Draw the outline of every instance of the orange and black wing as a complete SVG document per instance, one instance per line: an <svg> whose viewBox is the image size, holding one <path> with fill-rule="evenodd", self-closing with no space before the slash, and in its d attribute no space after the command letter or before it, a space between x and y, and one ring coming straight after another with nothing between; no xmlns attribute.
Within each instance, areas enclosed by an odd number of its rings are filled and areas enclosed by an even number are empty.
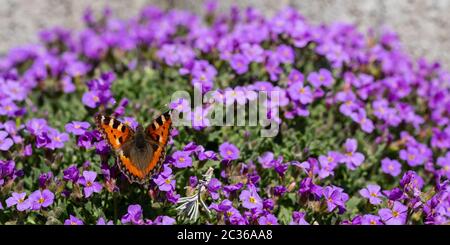
<svg viewBox="0 0 450 245"><path fill-rule="evenodd" d="M108 143L113 150L119 150L127 140L129 140L134 134L133 130L125 124L112 117L107 116L103 115L98 115L96 118L96 122L98 127L104 138Z"/></svg>
<svg viewBox="0 0 450 245"><path fill-rule="evenodd" d="M146 133L148 133L151 138L157 143L152 159L148 165L145 170L146 174L156 170L160 168L165 158L165 148L168 142L169 138L170 130L172 125L171 112L169 111L156 118L146 129Z"/></svg>

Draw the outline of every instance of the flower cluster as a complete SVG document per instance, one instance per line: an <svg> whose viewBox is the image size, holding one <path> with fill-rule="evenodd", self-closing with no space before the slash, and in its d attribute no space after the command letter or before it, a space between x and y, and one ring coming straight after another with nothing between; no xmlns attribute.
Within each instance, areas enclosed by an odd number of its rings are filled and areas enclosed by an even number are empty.
<svg viewBox="0 0 450 245"><path fill-rule="evenodd" d="M251 7L244 11L233 7L229 13L220 13L208 2L206 17L179 10L164 11L156 7L145 7L134 19L115 19L108 9L98 15L88 9L84 15L85 28L79 31L56 28L41 31L39 43L15 48L0 58L0 210L0 222L10 224L64 224L68 225L99 224L165 225L189 223L245 225L310 224L392 225L401 224L448 224L450 219L450 119L450 74L439 63L413 59L404 51L397 34L390 31L362 33L352 24L313 25L294 8L287 8L268 18ZM138 120L148 123L161 112L163 105L186 114L192 125L173 128L165 150L167 156L151 172L145 185L130 184L106 141L95 127L94 116L98 113L112 114L132 129L136 129ZM279 133L271 138L259 137L264 125L237 125L217 126L211 117L217 108L246 108L256 101L259 93L266 93L265 113L268 119L279 126ZM192 106L191 100L182 98L169 102L171 92L184 90L191 94L212 95L208 103Z"/></svg>

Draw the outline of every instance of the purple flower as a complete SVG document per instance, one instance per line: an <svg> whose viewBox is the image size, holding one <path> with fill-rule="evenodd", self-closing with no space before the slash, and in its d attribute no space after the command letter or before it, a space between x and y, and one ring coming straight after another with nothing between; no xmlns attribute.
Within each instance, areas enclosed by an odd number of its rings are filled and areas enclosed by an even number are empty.
<svg viewBox="0 0 450 245"><path fill-rule="evenodd" d="M261 225L278 225L278 221L276 217L272 214L268 214L268 215L260 217L259 219L258 217L258 224Z"/></svg>
<svg viewBox="0 0 450 245"><path fill-rule="evenodd" d="M380 191L381 189L381 187L377 185L370 184L365 188L360 190L359 192L361 195L361 196L366 198L369 199L369 202L374 205L378 205L382 203L382 200L379 198L383 196Z"/></svg>
<svg viewBox="0 0 450 245"><path fill-rule="evenodd" d="M138 123L135 118L131 117L125 117L120 121L133 129L137 129L136 128L138 125Z"/></svg>
<svg viewBox="0 0 450 245"><path fill-rule="evenodd" d="M275 55L276 54L278 59L281 63L292 64L294 61L294 51L290 46L286 45L281 45L277 47L276 51Z"/></svg>
<svg viewBox="0 0 450 245"><path fill-rule="evenodd" d="M406 223L407 213L408 208L404 205L401 203L397 201L395 201L392 208L391 209L387 208L382 208L384 209L379 210L379 215L384 223L388 225L403 225Z"/></svg>
<svg viewBox="0 0 450 245"><path fill-rule="evenodd" d="M240 156L240 152L238 148L234 145L228 142L223 142L219 147L219 152L223 159L229 161L238 159Z"/></svg>
<svg viewBox="0 0 450 245"><path fill-rule="evenodd" d="M383 193L388 199L392 201L401 200L404 196L404 195L403 191L399 188L395 188L391 190L387 190L383 191Z"/></svg>
<svg viewBox="0 0 450 245"><path fill-rule="evenodd" d="M113 221L109 220L111 221L104 220L106 219L102 217L101 216L98 220L96 225L113 225Z"/></svg>
<svg viewBox="0 0 450 245"><path fill-rule="evenodd" d="M39 185L41 188L45 188L47 185L51 183L53 177L53 173L51 172L46 172L48 173L44 173L40 174L39 179L38 177Z"/></svg>
<svg viewBox="0 0 450 245"><path fill-rule="evenodd" d="M176 221L174 218L167 216L160 216L156 217L156 218L153 223L155 225L173 225L177 222Z"/></svg>
<svg viewBox="0 0 450 245"><path fill-rule="evenodd" d="M63 148L64 146L64 142L67 142L69 139L69 137L67 133L61 133L59 132L55 129L49 129L48 138L51 140L50 143L47 143L46 148L52 149Z"/></svg>
<svg viewBox="0 0 450 245"><path fill-rule="evenodd" d="M190 176L189 179L189 186L192 187L196 187L198 183L198 178L195 176Z"/></svg>
<svg viewBox="0 0 450 245"><path fill-rule="evenodd" d="M221 187L222 186L221 182L217 179L216 178L212 178L208 184L207 188L209 192L211 195L212 199L216 200L217 199L219 198L219 194L218 191Z"/></svg>
<svg viewBox="0 0 450 245"><path fill-rule="evenodd" d="M72 81L72 78L69 76L64 76L61 81L64 94L65 93L71 93L75 91L76 89L76 87Z"/></svg>
<svg viewBox="0 0 450 245"><path fill-rule="evenodd" d="M305 219L306 212L302 212L294 211L292 215L292 221L288 224L293 225L309 225L309 224Z"/></svg>
<svg viewBox="0 0 450 245"><path fill-rule="evenodd" d="M296 83L292 83L288 88L287 91L291 99L295 101L298 101L304 105L309 104L313 101L313 94L310 89L309 86L304 86L302 82L294 82Z"/></svg>
<svg viewBox="0 0 450 245"><path fill-rule="evenodd" d="M210 123L208 119L208 108L203 108L200 106L198 106L194 108L194 111L190 111L188 115L188 118L191 118L193 128L197 130L200 130L210 125Z"/></svg>
<svg viewBox="0 0 450 245"><path fill-rule="evenodd" d="M84 224L83 221L72 215L70 215L70 218L65 220L64 225L82 225Z"/></svg>
<svg viewBox="0 0 450 245"><path fill-rule="evenodd" d="M249 186L248 190L243 190L240 195L239 198L242 203L242 206L245 208L250 209L254 209L254 208L258 209L262 209L263 207L263 202L259 195L258 194L255 187L253 186Z"/></svg>
<svg viewBox="0 0 450 245"><path fill-rule="evenodd" d="M91 108L95 108L100 105L101 102L100 97L99 91L87 91L89 92L85 92L82 97L82 103L87 106Z"/></svg>
<svg viewBox="0 0 450 245"><path fill-rule="evenodd" d="M248 71L248 67L249 61L244 55L240 54L235 54L231 56L230 65L236 73L240 75Z"/></svg>
<svg viewBox="0 0 450 245"><path fill-rule="evenodd" d="M381 162L382 166L382 171L387 174L389 174L394 177L398 176L401 172L401 164L396 160L392 160L388 158L384 158Z"/></svg>
<svg viewBox="0 0 450 245"><path fill-rule="evenodd" d="M357 102L356 96L353 92L349 91L351 92L340 92L336 95L336 99L341 102L343 102L343 104L339 107L339 111L343 114L347 116L352 116L355 110L356 110L360 107L359 106Z"/></svg>
<svg viewBox="0 0 450 245"><path fill-rule="evenodd" d="M340 214L344 212L345 210L345 203L348 199L349 198L347 194L343 192L343 189L338 187L332 186L328 186L323 189L323 196L325 199L327 206L327 208L328 212L332 212L336 207L340 210L339 211Z"/></svg>
<svg viewBox="0 0 450 245"><path fill-rule="evenodd" d="M330 175L334 175L333 169L337 166L337 164L342 161L343 157L342 154L338 153L339 152L330 151L327 156L322 156L324 155L319 156L319 161L320 165L319 176L322 179L327 177Z"/></svg>
<svg viewBox="0 0 450 245"><path fill-rule="evenodd" d="M287 191L287 188L285 186L279 185L281 186L276 186L272 189L274 190L274 195L276 196L280 196L284 195Z"/></svg>
<svg viewBox="0 0 450 245"><path fill-rule="evenodd" d="M14 143L12 139L8 137L8 133L4 131L0 131L0 149L1 151L5 151L9 150Z"/></svg>
<svg viewBox="0 0 450 245"><path fill-rule="evenodd" d="M450 152L449 152L444 156L446 157L439 157L437 160L437 165L441 167L441 171L443 175L445 175L449 180L450 178Z"/></svg>
<svg viewBox="0 0 450 245"><path fill-rule="evenodd" d="M361 224L364 225L382 225L383 223L381 221L380 217L375 215L368 214L363 216L362 216L361 220Z"/></svg>
<svg viewBox="0 0 450 245"><path fill-rule="evenodd" d="M142 224L143 224L143 219L142 221L143 215L143 211L140 205L139 204L135 204L133 205L129 205L127 214L126 214L121 218L121 222L124 224L128 224L129 223L137 225Z"/></svg>
<svg viewBox="0 0 450 245"><path fill-rule="evenodd" d="M101 184L97 182L95 182L96 176L97 178L97 173L93 171L83 171L82 177L78 180L78 183L84 186L84 193L85 197L88 197L92 195L92 193L100 193L102 189L103 188Z"/></svg>
<svg viewBox="0 0 450 245"><path fill-rule="evenodd" d="M198 153L198 158L200 161L209 160L218 160L217 155L215 152L211 151L202 151Z"/></svg>
<svg viewBox="0 0 450 245"><path fill-rule="evenodd" d="M232 202L230 200L226 199L224 199L221 203L217 204L218 203L212 203L209 208L217 211L218 212L225 212L232 208Z"/></svg>
<svg viewBox="0 0 450 245"><path fill-rule="evenodd" d="M170 103L169 106L170 109L176 110L180 112L188 112L191 110L191 106L189 101L187 99L183 98L180 98Z"/></svg>
<svg viewBox="0 0 450 245"><path fill-rule="evenodd" d="M17 116L16 113L20 112L20 108L13 102L9 100L0 100L0 115L6 115L10 117L14 117Z"/></svg>
<svg viewBox="0 0 450 245"><path fill-rule="evenodd" d="M363 154L356 152L357 148L357 143L356 139L347 139L344 145L345 149L345 153L343 161L346 163L348 168L352 170L356 169L356 167L360 166L363 162L365 158Z"/></svg>
<svg viewBox="0 0 450 245"><path fill-rule="evenodd" d="M406 192L411 193L415 196L419 195L424 183L423 179L415 172L411 170L410 170L405 173L400 181L400 185L403 189Z"/></svg>
<svg viewBox="0 0 450 245"><path fill-rule="evenodd" d="M165 165L164 167L164 171L160 174L158 176L154 181L158 186L159 190L167 192L175 190L175 185L176 181L173 179L173 175L170 173L172 172L170 168L169 167Z"/></svg>
<svg viewBox="0 0 450 245"><path fill-rule="evenodd" d="M77 182L79 178L79 171L76 165L72 165L63 171L64 176L63 177L64 180L68 181Z"/></svg>
<svg viewBox="0 0 450 245"><path fill-rule="evenodd" d="M7 199L6 200L7 207L10 207L16 205L17 210L20 211L24 211L30 208L31 207L29 199L25 199L26 195L26 193L25 192L19 193L14 192L13 191L12 196Z"/></svg>
<svg viewBox="0 0 450 245"><path fill-rule="evenodd" d="M50 191L46 189L42 191L41 190L37 190L31 194L30 193L29 199L31 203L31 209L36 210L40 210L43 206L44 208L49 206L53 204L54 198L54 194Z"/></svg>
<svg viewBox="0 0 450 245"><path fill-rule="evenodd" d="M272 168L274 165L274 154L271 152L266 152L264 153L258 157L258 161L262 166L264 168Z"/></svg>
<svg viewBox="0 0 450 245"><path fill-rule="evenodd" d="M334 82L334 79L330 71L322 68L322 69L319 70L319 72L313 72L308 75L307 79L315 88L319 88L320 86L331 87Z"/></svg>
<svg viewBox="0 0 450 245"><path fill-rule="evenodd" d="M86 129L90 128L90 124L86 122L73 121L73 122L67 124L65 127L66 132L71 133L75 135L81 135L85 133Z"/></svg>
<svg viewBox="0 0 450 245"><path fill-rule="evenodd" d="M178 194L173 190L170 191L166 192L166 197L169 202L173 204L177 204L179 199L182 196Z"/></svg>
<svg viewBox="0 0 450 245"><path fill-rule="evenodd" d="M374 125L372 121L366 117L366 113L364 109L360 109L357 113L353 113L351 116L352 119L356 122L360 124L362 130L367 133L372 133L372 132L374 129Z"/></svg>
<svg viewBox="0 0 450 245"><path fill-rule="evenodd" d="M401 159L407 162L411 167L415 167L416 166L421 165L424 163L425 159L424 155L415 147L408 146L406 150L401 150L399 154L400 159Z"/></svg>
<svg viewBox="0 0 450 245"><path fill-rule="evenodd" d="M20 84L22 83L11 80L7 81L2 84L0 82L0 86L2 93L2 94L7 95L11 100L18 101L22 101L27 97L28 93L28 92L25 86L24 86Z"/></svg>
<svg viewBox="0 0 450 245"><path fill-rule="evenodd" d="M26 126L27 130L32 134L36 136L40 135L43 132L47 131L48 127L47 121L44 119L36 118L30 119L32 120L27 121Z"/></svg>
<svg viewBox="0 0 450 245"><path fill-rule="evenodd" d="M250 62L255 62L260 63L264 61L264 50L260 45L256 44L243 43L240 47L245 58Z"/></svg>
<svg viewBox="0 0 450 245"><path fill-rule="evenodd" d="M302 179L300 183L300 187L298 192L302 195L309 195L309 194L313 195L316 199L320 198L323 194L323 189L321 186L314 184L312 178L308 177L303 179Z"/></svg>
<svg viewBox="0 0 450 245"><path fill-rule="evenodd" d="M184 151L177 151L172 154L173 161L173 165L178 168L181 168L192 167L192 158L191 158L189 153Z"/></svg>
<svg viewBox="0 0 450 245"><path fill-rule="evenodd" d="M241 189L243 186L243 184L239 182L239 183L231 185L228 185L223 187L223 191L224 195L228 198L230 195L231 194L235 193L236 191Z"/></svg>

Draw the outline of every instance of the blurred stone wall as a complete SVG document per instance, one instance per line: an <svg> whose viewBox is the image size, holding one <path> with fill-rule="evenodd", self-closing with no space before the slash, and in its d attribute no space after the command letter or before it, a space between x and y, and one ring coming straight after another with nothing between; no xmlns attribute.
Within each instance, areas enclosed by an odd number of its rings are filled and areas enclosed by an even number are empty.
<svg viewBox="0 0 450 245"><path fill-rule="evenodd" d="M398 32L407 50L416 57L423 56L430 60L438 60L443 62L446 67L450 70L450 20L449 16L450 10L450 0L218 0L220 11L227 11L230 6L235 4L241 7L252 6L264 11L269 16L286 6L290 5L295 7L313 23L340 21L355 23L364 31L371 27L378 29L384 27L388 27ZM110 6L117 17L125 18L135 15L144 5L153 4L165 8L176 7L202 13L203 0L94 0L0 0L0 53L5 53L10 47L37 41L36 32L43 28L55 26L69 27L78 29L82 27L81 21L83 10L89 6L99 11L106 5Z"/></svg>

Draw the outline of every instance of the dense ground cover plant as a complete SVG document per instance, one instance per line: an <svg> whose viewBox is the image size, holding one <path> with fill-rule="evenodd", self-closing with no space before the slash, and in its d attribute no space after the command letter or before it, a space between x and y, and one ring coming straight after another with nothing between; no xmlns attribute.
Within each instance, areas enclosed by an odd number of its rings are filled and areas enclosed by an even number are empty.
<svg viewBox="0 0 450 245"><path fill-rule="evenodd" d="M179 10L163 11L155 7L146 7L136 17L126 20L115 19L107 9L99 16L87 10L83 18L87 28L80 31L54 28L40 32L41 43L11 49L0 61L0 224L175 224L192 223L225 224L447 224L449 219L450 135L450 74L437 63L412 59L403 49L396 34L390 31L362 34L351 24L312 25L294 9L288 8L268 19L254 9L232 8L229 13L219 14L211 1L203 17ZM118 169L107 145L95 128L94 115L99 112L111 113L134 128L137 122L147 123L160 112L166 103L173 109L191 112L191 117L198 122L194 127L175 127L172 131L166 161L160 173L152 179L148 189L128 182ZM243 105L254 98L254 91L278 91L282 95L268 113L270 119L280 124L280 134L271 138L259 137L261 127L239 126L219 127L210 125L206 116L211 107L193 108L184 100L169 102L172 91L183 90L193 93L194 89L216 92L219 99L229 92L224 103ZM202 198L197 220L176 208L194 194Z"/></svg>

